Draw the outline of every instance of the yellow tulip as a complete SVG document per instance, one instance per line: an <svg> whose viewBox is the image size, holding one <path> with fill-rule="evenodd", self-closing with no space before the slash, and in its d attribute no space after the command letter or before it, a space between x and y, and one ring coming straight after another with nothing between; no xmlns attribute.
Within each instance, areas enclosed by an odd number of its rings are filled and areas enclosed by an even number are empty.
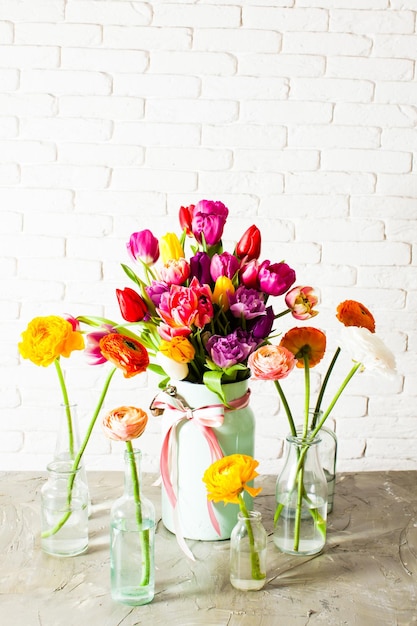
<svg viewBox="0 0 417 626"><path fill-rule="evenodd" d="M219 276L216 281L212 297L212 302L218 305L226 312L230 307L229 296L235 292L235 289L231 280L231 279L225 276Z"/></svg>
<svg viewBox="0 0 417 626"><path fill-rule="evenodd" d="M180 336L175 336L170 341L162 340L159 347L159 351L167 357L179 363L190 363L194 358L195 354L195 350L192 344L186 337Z"/></svg>
<svg viewBox="0 0 417 626"><path fill-rule="evenodd" d="M184 251L179 240L178 236L174 233L168 233L161 238L159 244L160 254L163 264L167 263L171 260L178 260L184 257Z"/></svg>

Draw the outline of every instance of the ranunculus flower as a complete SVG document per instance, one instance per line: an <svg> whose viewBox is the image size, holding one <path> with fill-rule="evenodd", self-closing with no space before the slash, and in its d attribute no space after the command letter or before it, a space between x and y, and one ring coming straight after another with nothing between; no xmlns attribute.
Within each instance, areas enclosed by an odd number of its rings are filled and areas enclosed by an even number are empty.
<svg viewBox="0 0 417 626"><path fill-rule="evenodd" d="M160 268L160 276L162 280L169 285L173 284L180 285L185 283L188 278L190 274L190 266L188 262L183 258L177 259L170 259L166 262L164 266Z"/></svg>
<svg viewBox="0 0 417 626"><path fill-rule="evenodd" d="M216 335L212 335L208 340L206 344L206 349L211 360L218 366L222 368L227 368L240 363L245 363L250 353L256 348L257 344L248 332L239 328L226 336Z"/></svg>
<svg viewBox="0 0 417 626"><path fill-rule="evenodd" d="M169 291L170 287L166 282L162 281L155 281L150 282L152 283L144 289L155 307L158 307L159 305L162 294Z"/></svg>
<svg viewBox="0 0 417 626"><path fill-rule="evenodd" d="M179 240L178 236L174 233L168 233L161 238L159 244L160 252L162 261L165 265L169 260L177 260L184 257L184 251Z"/></svg>
<svg viewBox="0 0 417 626"><path fill-rule="evenodd" d="M284 347L294 354L297 360L296 366L300 368L304 368L304 358L308 358L309 367L313 367L321 361L324 355L326 348L326 336L321 330L311 327L296 327L289 330L283 337L280 342L280 346Z"/></svg>
<svg viewBox="0 0 417 626"><path fill-rule="evenodd" d="M281 346L273 345L264 345L259 348L249 356L248 365L251 370L253 378L260 380L279 380L287 377L296 365L296 359L292 352Z"/></svg>
<svg viewBox="0 0 417 626"><path fill-rule="evenodd" d="M313 310L314 306L318 303L318 299L312 287L308 286L302 287L295 287L288 292L285 297L285 301L287 306L291 311L293 317L299 320L307 320L317 315L318 311Z"/></svg>
<svg viewBox="0 0 417 626"><path fill-rule="evenodd" d="M256 469L260 463L249 456L241 454L233 454L221 458L213 463L205 472L203 476L203 481L206 486L208 494L208 499L215 502L234 503L239 503L239 495L245 490L253 497L259 494L262 488L256 488L252 487L248 484L258 476Z"/></svg>
<svg viewBox="0 0 417 626"><path fill-rule="evenodd" d="M295 281L296 277L295 271L285 263L276 263L272 264L267 260L262 263L259 269L258 275L259 289L269 295L276 296L284 294L292 286Z"/></svg>
<svg viewBox="0 0 417 626"><path fill-rule="evenodd" d="M97 330L90 332L86 335L86 344L85 355L87 362L91 365L98 365L106 363L107 359L103 355L100 348L100 341L105 335L118 332L109 324L102 324Z"/></svg>
<svg viewBox="0 0 417 626"><path fill-rule="evenodd" d="M338 305L336 318L346 326L353 326L366 328L373 333L375 332L375 320L371 312L362 304L353 300L346 300Z"/></svg>
<svg viewBox="0 0 417 626"><path fill-rule="evenodd" d="M216 281L212 297L212 301L219 306L225 311L229 310L230 304L229 298L235 291L232 281L226 276L219 276Z"/></svg>
<svg viewBox="0 0 417 626"><path fill-rule="evenodd" d="M152 233L150 230L146 229L132 234L127 245L128 252L134 261L140 260L147 265L153 265L159 259L159 246L157 238Z"/></svg>
<svg viewBox="0 0 417 626"><path fill-rule="evenodd" d="M34 364L45 367L49 366L52 363L60 356L67 357L75 350L82 350L84 347L84 340L82 335L79 331L74 331L72 324L64 318L53 315L44 317L36 317L29 322L27 328L22 334L22 340L18 345L18 349L22 357L31 360Z"/></svg>
<svg viewBox="0 0 417 626"><path fill-rule="evenodd" d="M200 251L190 258L190 276L197 279L200 284L211 284L211 279L210 271L211 261L210 256L205 252Z"/></svg>
<svg viewBox="0 0 417 626"><path fill-rule="evenodd" d="M170 341L162 340L159 346L159 352L178 363L188 363L194 359L195 354L195 350L192 344L186 337L178 336L172 338Z"/></svg>
<svg viewBox="0 0 417 626"><path fill-rule="evenodd" d="M100 340L99 344L102 355L110 362L117 367L122 370L124 377L129 378L145 371L149 364L149 356L145 347L137 340L118 333L111 333L103 336Z"/></svg>
<svg viewBox="0 0 417 626"><path fill-rule="evenodd" d="M393 354L378 336L366 328L354 326L343 326L340 336L340 344L350 355L353 361L360 363L364 369L383 374L389 377L394 377L395 373L395 358Z"/></svg>
<svg viewBox="0 0 417 626"><path fill-rule="evenodd" d="M192 223L192 218L195 205L192 204L187 207L181 206L179 210L179 220L181 228L185 231L188 236L192 236L192 231L191 227Z"/></svg>
<svg viewBox="0 0 417 626"><path fill-rule="evenodd" d="M124 290L116 289L116 294L121 313L123 319L129 322L136 322L142 320L148 312L147 305L139 294L131 288L127 287Z"/></svg>
<svg viewBox="0 0 417 626"><path fill-rule="evenodd" d="M131 406L122 406L108 412L104 417L102 421L102 428L105 435L112 440L125 442L140 437L145 430L148 419L146 412L139 408Z"/></svg>
<svg viewBox="0 0 417 626"><path fill-rule="evenodd" d="M230 310L234 317L241 318L249 320L265 313L265 303L262 294L253 289L249 289L243 286L239 286L234 293L229 296Z"/></svg>
<svg viewBox="0 0 417 626"><path fill-rule="evenodd" d="M229 278L229 279L233 279L240 266L239 260L233 255L228 252L223 252L219 254L214 254L211 260L210 270L211 278L215 281L221 276L225 276Z"/></svg>
<svg viewBox="0 0 417 626"><path fill-rule="evenodd" d="M261 234L259 230L255 225L251 225L245 232L242 236L237 245L235 251L236 255L240 258L246 257L247 260L258 259L260 254L261 248Z"/></svg>
<svg viewBox="0 0 417 626"><path fill-rule="evenodd" d="M193 210L192 221L192 231L197 241L202 244L203 237L208 246L213 246L220 242L223 232L224 227L228 214L228 209L221 201L200 200L195 206Z"/></svg>

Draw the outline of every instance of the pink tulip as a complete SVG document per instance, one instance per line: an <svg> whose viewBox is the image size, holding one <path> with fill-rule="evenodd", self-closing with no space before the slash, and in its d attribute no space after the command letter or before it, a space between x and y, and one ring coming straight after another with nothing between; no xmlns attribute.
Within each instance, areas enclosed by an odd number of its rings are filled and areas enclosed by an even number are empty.
<svg viewBox="0 0 417 626"><path fill-rule="evenodd" d="M318 314L318 311L313 311L313 307L318 303L318 299L312 287L306 286L304 287L295 287L288 292L285 297L285 301L287 306L291 311L294 318L300 320L307 320Z"/></svg>
<svg viewBox="0 0 417 626"><path fill-rule="evenodd" d="M264 261L260 266L258 276L260 290L269 295L278 296L283 294L288 291L288 290L295 281L296 275L294 270L285 263L276 263L272 264L268 261Z"/></svg>
<svg viewBox="0 0 417 626"><path fill-rule="evenodd" d="M128 243L127 244L127 250L133 260L136 261L140 260L147 265L153 265L159 259L159 246L158 239L154 236L150 230L146 229L132 234Z"/></svg>
<svg viewBox="0 0 417 626"><path fill-rule="evenodd" d="M201 243L203 238L210 247L220 242L223 232L224 227L228 214L228 209L221 201L200 200L195 206L192 213L192 231L197 241Z"/></svg>
<svg viewBox="0 0 417 626"><path fill-rule="evenodd" d="M190 264L183 258L177 259L179 260L171 259L160 269L160 276L163 281L170 285L174 284L179 285L183 285L188 278L190 274Z"/></svg>

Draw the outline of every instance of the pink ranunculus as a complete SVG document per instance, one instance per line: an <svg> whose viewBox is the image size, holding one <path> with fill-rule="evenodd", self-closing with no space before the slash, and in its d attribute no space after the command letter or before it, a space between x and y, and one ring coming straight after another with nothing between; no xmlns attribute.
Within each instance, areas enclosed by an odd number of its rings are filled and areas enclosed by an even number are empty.
<svg viewBox="0 0 417 626"><path fill-rule="evenodd" d="M297 361L292 352L283 347L275 345L264 345L259 348L248 357L248 366L252 373L253 379L264 380L279 380L288 376L295 366Z"/></svg>
<svg viewBox="0 0 417 626"><path fill-rule="evenodd" d="M105 415L102 422L102 428L106 436L111 439L117 441L130 441L137 438L143 434L148 420L148 416L142 409L131 406L123 406L112 410Z"/></svg>
<svg viewBox="0 0 417 626"><path fill-rule="evenodd" d="M192 231L196 239L200 244L204 238L208 246L213 246L220 242L223 232L224 226L228 216L228 209L221 201L200 200L194 207L192 215Z"/></svg>
<svg viewBox="0 0 417 626"><path fill-rule="evenodd" d="M170 285L174 284L179 285L183 285L188 278L190 274L190 266L188 262L183 258L177 259L179 260L171 259L160 269L160 276L163 281Z"/></svg>
<svg viewBox="0 0 417 626"><path fill-rule="evenodd" d="M140 260L147 265L153 265L158 260L160 252L159 251L159 244L158 239L154 236L150 230L146 229L132 234L128 243L127 244L127 249L129 254L134 261L138 261Z"/></svg>
<svg viewBox="0 0 417 626"><path fill-rule="evenodd" d="M272 264L267 260L262 263L259 269L258 277L259 283L259 288L268 295L277 296L284 294L292 286L295 281L296 277L295 271L285 263L276 263Z"/></svg>
<svg viewBox="0 0 417 626"><path fill-rule="evenodd" d="M315 293L313 288L309 286L299 287L300 286L292 288L286 295L285 301L288 308L291 309L291 313L294 318L300 320L307 320L317 315L318 311L313 310L314 306L318 303L318 298Z"/></svg>

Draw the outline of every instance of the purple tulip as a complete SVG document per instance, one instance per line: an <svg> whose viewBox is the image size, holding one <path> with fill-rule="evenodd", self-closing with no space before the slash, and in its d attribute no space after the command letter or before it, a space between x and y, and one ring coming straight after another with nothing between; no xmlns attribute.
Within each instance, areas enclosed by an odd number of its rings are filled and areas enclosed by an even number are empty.
<svg viewBox="0 0 417 626"><path fill-rule="evenodd" d="M194 256L190 258L190 278L196 277L200 284L211 284L211 280L210 271L211 260L208 254L204 252L197 252Z"/></svg>
<svg viewBox="0 0 417 626"><path fill-rule="evenodd" d="M244 286L240 286L236 290L234 294L230 294L229 298L230 310L234 317L248 320L265 314L265 303L262 295L256 289L249 289Z"/></svg>
<svg viewBox="0 0 417 626"><path fill-rule="evenodd" d="M208 353L212 361L218 366L222 368L230 367L239 363L246 363L249 354L256 348L257 344L248 332L239 328L233 332L226 336L212 335L207 342L206 347Z"/></svg>
<svg viewBox="0 0 417 626"><path fill-rule="evenodd" d="M289 288L293 285L296 279L295 271L285 263L276 263L272 264L268 261L264 261L261 265L258 274L259 287L266 294L274 296L278 296L287 292Z"/></svg>
<svg viewBox="0 0 417 626"><path fill-rule="evenodd" d="M147 294L155 307L159 307L160 302L162 294L169 291L170 287L166 282L162 281L153 281L150 285L145 288Z"/></svg>
<svg viewBox="0 0 417 626"><path fill-rule="evenodd" d="M159 245L158 240L150 231L146 229L132 234L128 243L127 244L127 250L133 260L136 261L141 260L147 265L153 265L159 259Z"/></svg>
<svg viewBox="0 0 417 626"><path fill-rule="evenodd" d="M222 202L218 201L202 200L195 205L193 210L192 221L192 232L197 241L201 243L203 234L207 245L212 246L220 242L223 232L224 227L228 214L228 209Z"/></svg>
<svg viewBox="0 0 417 626"><path fill-rule="evenodd" d="M214 282L221 276L225 276L232 279L238 270L240 265L239 260L235 256L228 252L224 252L222 253L213 255L210 268L211 276Z"/></svg>
<svg viewBox="0 0 417 626"><path fill-rule="evenodd" d="M247 324L247 328L250 332L253 338L258 344L268 337L272 329L274 322L275 317L274 312L272 306L268 306L266 309L265 314L253 319Z"/></svg>

